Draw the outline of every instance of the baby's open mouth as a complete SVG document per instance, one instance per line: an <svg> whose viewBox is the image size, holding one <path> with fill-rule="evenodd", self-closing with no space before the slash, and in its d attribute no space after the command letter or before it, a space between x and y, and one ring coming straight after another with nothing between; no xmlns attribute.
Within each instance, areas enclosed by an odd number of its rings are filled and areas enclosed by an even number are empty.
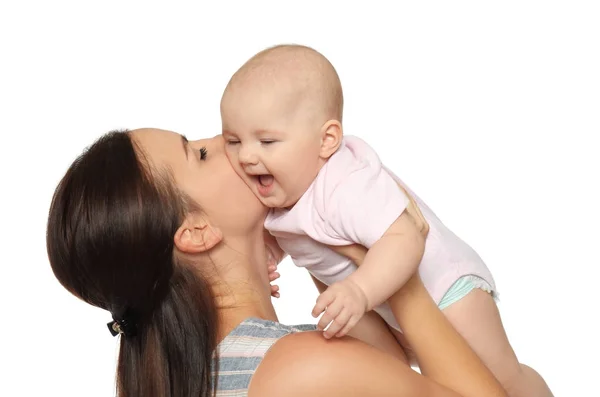
<svg viewBox="0 0 600 397"><path fill-rule="evenodd" d="M258 181L261 186L266 187L270 186L273 182L274 181L274 177L272 175L266 174L264 175L259 175L258 177Z"/></svg>

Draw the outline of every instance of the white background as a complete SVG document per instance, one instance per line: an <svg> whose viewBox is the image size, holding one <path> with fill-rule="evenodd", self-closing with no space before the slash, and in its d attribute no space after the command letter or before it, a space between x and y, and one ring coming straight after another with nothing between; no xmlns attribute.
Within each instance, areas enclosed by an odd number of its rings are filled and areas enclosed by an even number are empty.
<svg viewBox="0 0 600 397"><path fill-rule="evenodd" d="M220 133L219 98L229 77L248 57L270 45L293 42L313 46L331 60L341 76L345 93L345 132L363 137L376 148L383 159L457 233L478 251L493 271L501 294L500 308L510 339L520 359L542 373L557 396L597 395L600 372L597 318L599 204L600 61L599 6L594 1L414 2L371 1L352 5L327 1L269 2L261 1L152 4L125 2L6 1L0 5L0 101L1 199L0 396L113 396L117 340L110 336L105 325L111 315L72 298L53 278L45 252L45 222L53 190L72 160L99 135L113 128L161 127L184 133L191 139ZM317 294L307 275L287 261L280 266L282 297L275 302L282 323L314 322L309 313Z"/></svg>

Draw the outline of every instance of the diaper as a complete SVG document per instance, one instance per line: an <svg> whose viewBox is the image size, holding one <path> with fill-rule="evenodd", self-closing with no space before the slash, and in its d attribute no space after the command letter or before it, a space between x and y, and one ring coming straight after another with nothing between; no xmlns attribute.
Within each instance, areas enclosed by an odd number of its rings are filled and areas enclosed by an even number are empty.
<svg viewBox="0 0 600 397"><path fill-rule="evenodd" d="M494 291L489 283L482 278L472 275L467 275L458 279L443 296L438 305L438 307L442 310L463 298L470 292L475 289L481 289L491 294L496 301L498 301L498 294Z"/></svg>

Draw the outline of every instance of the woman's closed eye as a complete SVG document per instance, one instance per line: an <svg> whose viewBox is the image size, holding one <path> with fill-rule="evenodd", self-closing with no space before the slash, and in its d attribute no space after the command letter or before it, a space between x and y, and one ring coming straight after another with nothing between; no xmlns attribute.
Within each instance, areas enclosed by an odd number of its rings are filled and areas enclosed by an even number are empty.
<svg viewBox="0 0 600 397"><path fill-rule="evenodd" d="M207 151L206 147L203 147L199 149L200 156L200 160L206 160L207 156Z"/></svg>

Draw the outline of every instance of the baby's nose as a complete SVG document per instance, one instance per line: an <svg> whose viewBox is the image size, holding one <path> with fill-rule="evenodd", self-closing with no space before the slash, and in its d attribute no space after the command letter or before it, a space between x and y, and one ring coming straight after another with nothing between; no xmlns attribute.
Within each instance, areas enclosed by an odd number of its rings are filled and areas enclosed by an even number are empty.
<svg viewBox="0 0 600 397"><path fill-rule="evenodd" d="M253 165L258 163L258 157L255 152L249 145L243 145L240 149L239 156L240 163L244 164Z"/></svg>

